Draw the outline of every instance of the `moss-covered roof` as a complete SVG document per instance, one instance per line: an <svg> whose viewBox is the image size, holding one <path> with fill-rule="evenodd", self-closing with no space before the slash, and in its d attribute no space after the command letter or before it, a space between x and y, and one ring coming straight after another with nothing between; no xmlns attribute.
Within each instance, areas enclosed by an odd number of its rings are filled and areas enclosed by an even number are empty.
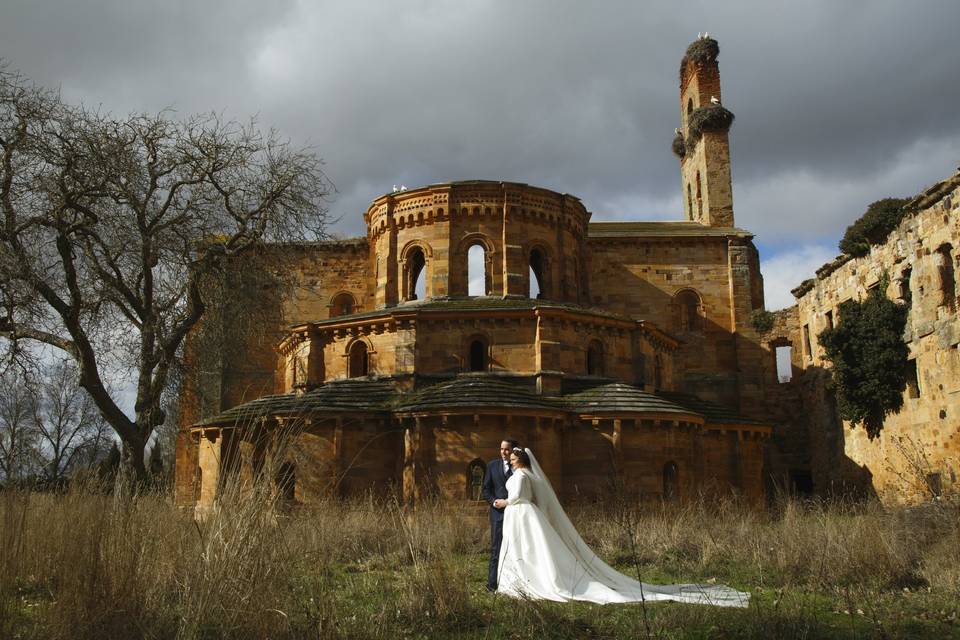
<svg viewBox="0 0 960 640"><path fill-rule="evenodd" d="M680 406L704 416L708 424L765 425L770 424L765 422L746 417L723 405L704 400L695 395L676 392L662 391L657 394Z"/></svg>
<svg viewBox="0 0 960 640"><path fill-rule="evenodd" d="M554 412L566 412L566 407L556 399L539 395L530 385L529 379L522 379L484 374L462 374L453 379L433 384L403 396L395 407L395 411L402 413L441 412L469 409L500 408Z"/></svg>
<svg viewBox="0 0 960 640"><path fill-rule="evenodd" d="M545 300L519 297L477 296L471 297L431 298L407 302L391 307L338 316L309 323L318 326L374 318L400 312L484 312L532 310L537 308L562 310L605 318L630 322L636 322L633 318L593 308L582 307L576 304Z"/></svg>
<svg viewBox="0 0 960 640"><path fill-rule="evenodd" d="M611 413L660 413L693 415L701 417L699 413L672 402L658 395L644 391L634 386L622 383L609 383L563 397L565 402L575 412L588 414Z"/></svg>
<svg viewBox="0 0 960 640"><path fill-rule="evenodd" d="M329 382L302 394L282 394L266 396L234 407L218 415L203 421L200 425L207 425L246 422L251 422L259 418L309 415L328 412L356 412L371 413L388 412L391 408L395 390L392 380L388 378L354 378Z"/></svg>
<svg viewBox="0 0 960 640"><path fill-rule="evenodd" d="M707 423L748 425L764 423L741 416L730 409L688 394L665 392L650 393L631 385L597 378L564 380L564 395L559 398L537 394L534 377L477 373L466 373L450 378L422 378L413 392L400 392L392 378L359 378L331 381L302 394L295 393L266 396L237 406L199 423L198 427L252 423L261 418L310 416L341 413L452 413L489 409L504 409L555 414L570 412L585 414L670 414L703 417Z"/></svg>
<svg viewBox="0 0 960 640"><path fill-rule="evenodd" d="M608 221L606 222L589 222L588 227L588 238L627 237L727 237L734 236L752 238L753 234L748 231L734 227L714 227L690 221L660 221L618 222Z"/></svg>

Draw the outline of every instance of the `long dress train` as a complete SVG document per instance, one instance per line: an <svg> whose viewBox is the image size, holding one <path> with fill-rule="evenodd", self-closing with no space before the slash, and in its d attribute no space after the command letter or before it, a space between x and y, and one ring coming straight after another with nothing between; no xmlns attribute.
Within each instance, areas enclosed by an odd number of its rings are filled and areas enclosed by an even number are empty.
<svg viewBox="0 0 960 640"><path fill-rule="evenodd" d="M627 603L645 601L671 601L741 607L748 606L749 593L740 592L727 586L691 584L659 585L639 582L617 571L605 563L588 547L565 514L550 484L532 453L527 449L532 461L530 469L518 469L507 482L508 496L503 525L503 539L499 563L498 592L512 596L559 601L579 600L597 603Z"/></svg>

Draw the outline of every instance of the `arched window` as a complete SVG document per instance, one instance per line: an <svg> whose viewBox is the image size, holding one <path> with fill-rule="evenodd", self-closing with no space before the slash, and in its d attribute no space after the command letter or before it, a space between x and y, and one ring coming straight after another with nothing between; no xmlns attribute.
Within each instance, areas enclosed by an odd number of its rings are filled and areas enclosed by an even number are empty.
<svg viewBox="0 0 960 640"><path fill-rule="evenodd" d="M486 466L482 460L478 458L473 460L468 466L466 476L466 491L468 500L478 501L482 500L482 487Z"/></svg>
<svg viewBox="0 0 960 640"><path fill-rule="evenodd" d="M671 502L676 501L679 497L679 491L678 468L675 462L669 461L664 465L662 475L662 493L664 502Z"/></svg>
<svg viewBox="0 0 960 640"><path fill-rule="evenodd" d="M486 371L488 368L487 345L485 341L479 338L475 338L470 342L469 349L469 370L472 372Z"/></svg>
<svg viewBox="0 0 960 640"><path fill-rule="evenodd" d="M425 291L426 269L425 271L426 259L423 250L418 247L408 252L406 268L407 272L406 295L406 300L411 300L422 299L425 295Z"/></svg>
<svg viewBox="0 0 960 640"><path fill-rule="evenodd" d="M282 503L290 504L294 502L296 482L295 466L292 462L288 461L281 464L277 470L276 479L276 487L278 500Z"/></svg>
<svg viewBox="0 0 960 640"><path fill-rule="evenodd" d="M468 295L473 296L483 296L488 295L487 285L486 260L486 252L484 246L478 243L469 247L468 252Z"/></svg>
<svg viewBox="0 0 960 640"><path fill-rule="evenodd" d="M691 290L684 290L676 294L675 301L677 320L677 329L682 332L698 333L702 331L702 320L700 311L701 305L701 301L699 295L695 292Z"/></svg>
<svg viewBox="0 0 960 640"><path fill-rule="evenodd" d="M543 251L539 248L535 248L530 252L529 263L529 297L534 299L546 297L545 284L544 277L546 273L546 258Z"/></svg>
<svg viewBox="0 0 960 640"><path fill-rule="evenodd" d="M661 355L657 354L654 359L654 386L655 390L661 389L663 385L663 367Z"/></svg>
<svg viewBox="0 0 960 640"><path fill-rule="evenodd" d="M331 317L347 315L354 313L356 306L354 298L349 292L341 292L335 296L331 302L331 309L330 313Z"/></svg>
<svg viewBox="0 0 960 640"><path fill-rule="evenodd" d="M954 266L952 252L952 246L949 244L944 244L939 247L936 252L937 256L937 263L940 282L941 296L940 306L946 306L951 312L956 310L956 302L957 298Z"/></svg>
<svg viewBox="0 0 960 640"><path fill-rule="evenodd" d="M595 340L589 344L587 351L587 358L586 367L588 375L603 375L604 370L603 353L603 346L599 341Z"/></svg>
<svg viewBox="0 0 960 640"><path fill-rule="evenodd" d="M361 340L357 340L351 347L349 353L349 369L348 376L351 378L366 376L368 375L368 349L366 343Z"/></svg>

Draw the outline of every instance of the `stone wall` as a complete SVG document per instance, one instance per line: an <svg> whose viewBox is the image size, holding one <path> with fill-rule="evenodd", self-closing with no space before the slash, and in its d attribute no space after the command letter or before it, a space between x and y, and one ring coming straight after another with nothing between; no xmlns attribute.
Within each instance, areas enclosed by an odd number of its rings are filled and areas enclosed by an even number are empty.
<svg viewBox="0 0 960 640"><path fill-rule="evenodd" d="M960 245L960 174L932 187L908 205L914 209L883 243L861 258L842 258L818 271L815 281L799 290L794 333L789 337L797 349L802 374L795 380L808 413L812 473L821 490L855 487L889 501L912 501L931 497L932 492L956 490L960 463L960 327L957 315L956 271ZM828 387L829 367L818 339L819 332L839 321L838 308L843 301L863 299L870 288L877 286L884 272L891 278L885 295L911 307L905 339L909 347L910 368L916 367L916 384L909 384L901 411L886 418L881 435L871 442L863 428L840 423Z"/></svg>

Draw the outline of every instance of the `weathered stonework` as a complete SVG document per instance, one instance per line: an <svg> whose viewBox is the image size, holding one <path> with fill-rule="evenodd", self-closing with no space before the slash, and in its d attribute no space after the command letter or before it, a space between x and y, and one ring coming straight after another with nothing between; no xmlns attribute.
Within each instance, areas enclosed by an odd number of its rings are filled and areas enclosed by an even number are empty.
<svg viewBox="0 0 960 640"><path fill-rule="evenodd" d="M798 399L797 417L785 429L808 441L809 465L817 492L856 491L876 495L889 502L916 501L956 489L960 465L960 327L957 315L956 267L960 242L960 173L927 190L908 204L909 213L882 245L873 246L869 254L861 258L842 257L818 270L815 281L796 290L797 305L783 312L787 317L775 334L784 343L792 343L796 375L789 387ZM916 384L909 384L900 413L886 417L880 436L871 442L863 428L854 428L839 419L827 383L831 376L817 335L838 320L838 305L847 300L860 300L879 283L884 272L890 276L886 296L910 307L905 339L916 374Z"/></svg>
<svg viewBox="0 0 960 640"><path fill-rule="evenodd" d="M322 496L398 490L410 502L437 494L449 499L476 500L477 473L507 435L533 448L564 500L595 496L613 489L643 500L684 500L708 493L737 493L757 503L764 497L764 444L772 430L764 397L772 381L771 354L748 321L752 312L763 307L763 284L751 233L734 227L727 132L708 131L681 161L685 220L673 222L590 222L591 214L577 197L519 183L483 181L453 182L382 195L365 212L366 238L263 249L283 256L296 286L256 304L269 328L255 338L192 342L190 351L201 372L186 385L178 445L177 502L209 508L228 479L262 474L282 432L290 438L271 474L287 500L306 504ZM687 129L687 102L700 106L721 95L716 60L686 64L681 82L681 125ZM484 250L483 296L469 296L468 251L477 245ZM209 335L235 335L221 328L244 322L240 311L206 319ZM530 299L531 276L536 278L540 295Z"/></svg>

